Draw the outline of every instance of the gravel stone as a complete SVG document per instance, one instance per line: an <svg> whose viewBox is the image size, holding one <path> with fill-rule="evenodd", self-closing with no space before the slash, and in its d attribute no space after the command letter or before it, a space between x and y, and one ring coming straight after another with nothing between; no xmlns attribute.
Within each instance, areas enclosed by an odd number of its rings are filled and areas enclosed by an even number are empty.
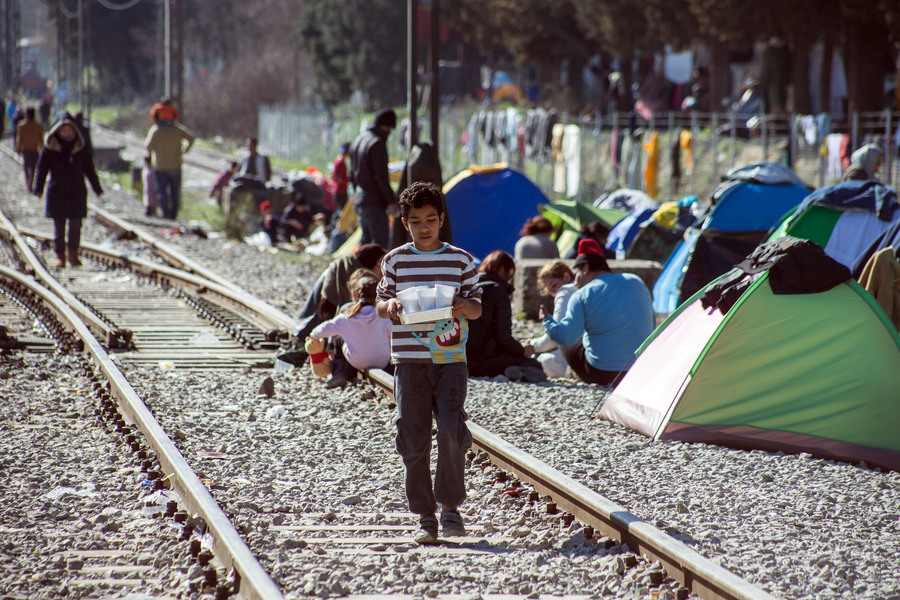
<svg viewBox="0 0 900 600"><path fill-rule="evenodd" d="M582 526L546 513L546 501L501 495L515 483L497 480L498 471L474 455L467 472L469 500L460 507L468 528L481 527L484 536L509 535L511 541L472 544L483 553L431 558L413 544L376 543L364 547L373 554L347 554L325 546L310 533L274 529L292 525L361 524L414 525L414 517L405 513L402 463L394 452L390 409L380 391L358 381L331 391L306 369L264 373L273 381L273 395L259 393L262 373L251 368L227 373L192 373L125 367L126 374L217 500L245 533L249 545L289 598L346 594L455 594L474 599L486 594L579 594L617 598L646 598L656 565L642 560L628 567L626 548L583 537ZM658 442L593 416L605 390L563 378L535 384L499 378L470 380L466 409L472 420L679 539L703 555L778 598L796 600L900 598L900 570L896 569L900 540L900 474L811 457L674 442ZM94 409L77 356L0 356L0 397L16 399L5 404L0 460L5 472L0 519L4 563L11 566L0 571L0 588L14 597L49 598L123 597L127 593L80 586L66 579L80 559L66 552L123 547L136 520L147 521L158 534L127 543L136 556L155 556L142 593L195 598L178 526L163 517L149 518L146 501L156 492L141 486L142 474L117 436L96 424L82 425ZM327 260L290 253L263 251L219 237L179 233L166 240L288 314L297 315ZM41 203L23 193L19 168L0 160L0 203L18 225L49 231ZM105 209L133 217L158 231L172 231L172 222L140 217L140 201L111 187L100 201ZM83 238L96 243L108 242L109 233L87 219ZM210 176L185 168L184 187L207 188ZM125 252L152 260L152 253L135 241L115 241ZM529 337L540 329L534 322L515 322L517 335ZM197 452L224 448L229 460L202 460ZM677 586L665 580L660 597L674 598ZM86 558L78 568L98 563Z"/></svg>

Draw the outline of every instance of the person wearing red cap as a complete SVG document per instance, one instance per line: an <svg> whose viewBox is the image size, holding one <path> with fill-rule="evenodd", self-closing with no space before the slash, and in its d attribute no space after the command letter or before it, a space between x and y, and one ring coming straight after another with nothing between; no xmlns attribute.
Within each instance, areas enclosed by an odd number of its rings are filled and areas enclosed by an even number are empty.
<svg viewBox="0 0 900 600"><path fill-rule="evenodd" d="M278 232L281 224L278 218L275 214L271 201L265 200L259 204L259 209L261 216L260 227L268 236L272 247L276 246L279 238Z"/></svg>
<svg viewBox="0 0 900 600"><path fill-rule="evenodd" d="M576 284L579 289L571 296L564 319L557 321L541 307L539 315L546 334L564 349L563 354L572 370L585 382L606 385L613 383L619 374L628 369L635 351L654 329L655 319L650 293L641 279L632 273L612 273L599 245L595 240L585 239L580 242L574 266Z"/></svg>

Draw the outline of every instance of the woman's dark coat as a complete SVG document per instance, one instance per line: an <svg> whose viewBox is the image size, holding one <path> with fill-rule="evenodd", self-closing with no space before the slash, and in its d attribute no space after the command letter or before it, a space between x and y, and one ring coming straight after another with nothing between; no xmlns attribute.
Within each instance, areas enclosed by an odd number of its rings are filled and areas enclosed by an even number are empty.
<svg viewBox="0 0 900 600"><path fill-rule="evenodd" d="M512 336L512 314L510 298L514 286L487 273L479 273L477 286L482 289L482 314L480 318L469 322L469 334L466 347L468 359L493 358L501 352L518 356L524 356L523 346Z"/></svg>
<svg viewBox="0 0 900 600"><path fill-rule="evenodd" d="M87 189L85 183L85 177L90 181L92 189L99 197L103 192L93 162L92 153L86 144L80 128L71 116L66 113L53 124L46 137L45 143L40 155L33 185L33 193L40 197L43 193L46 180L46 193L45 216L51 218L83 218L87 216ZM67 142L60 137L59 132L63 124L71 125L75 133L74 142Z"/></svg>

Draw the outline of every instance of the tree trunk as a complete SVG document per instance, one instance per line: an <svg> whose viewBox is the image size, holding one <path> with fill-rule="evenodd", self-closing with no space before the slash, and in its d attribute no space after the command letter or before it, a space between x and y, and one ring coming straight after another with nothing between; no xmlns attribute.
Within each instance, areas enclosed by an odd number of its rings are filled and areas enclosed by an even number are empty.
<svg viewBox="0 0 900 600"><path fill-rule="evenodd" d="M726 87L728 80L728 67L727 54L723 43L717 39L710 40L711 50L711 62L709 72L709 110L712 112L720 112L723 106L722 102L726 95Z"/></svg>
<svg viewBox="0 0 900 600"><path fill-rule="evenodd" d="M793 105L790 110L796 114L808 114L812 113L811 106L810 81L809 73L810 63L810 48L809 41L803 36L802 38L792 40L791 47L792 53L792 73Z"/></svg>
<svg viewBox="0 0 900 600"><path fill-rule="evenodd" d="M585 60L578 58L571 57L568 59L567 80L567 101L570 112L577 113L582 109L586 101L584 94L584 89L583 72L585 65Z"/></svg>
<svg viewBox="0 0 900 600"><path fill-rule="evenodd" d="M861 21L857 19L847 19L847 41L846 56L849 101L848 106L848 113L876 111L881 110L884 104L883 89L883 71L882 58L887 48L888 33L885 24L874 21Z"/></svg>
<svg viewBox="0 0 900 600"><path fill-rule="evenodd" d="M633 108L634 101L632 88L635 78L633 66L634 58L633 52L627 50L620 58L620 68L624 89L623 95L619 100L616 110L627 112Z"/></svg>
<svg viewBox="0 0 900 600"><path fill-rule="evenodd" d="M830 35L825 35L823 42L821 69L819 77L819 89L818 89L820 109L822 112L831 113L831 90L832 74L833 52L834 48Z"/></svg>

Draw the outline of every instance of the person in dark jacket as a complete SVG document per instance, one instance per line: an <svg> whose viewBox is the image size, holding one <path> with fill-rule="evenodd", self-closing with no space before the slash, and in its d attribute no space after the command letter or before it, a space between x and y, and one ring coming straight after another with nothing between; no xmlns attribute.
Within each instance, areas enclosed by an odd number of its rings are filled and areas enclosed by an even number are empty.
<svg viewBox="0 0 900 600"><path fill-rule="evenodd" d="M535 351L525 342L520 342L512 337L512 312L510 298L513 288L510 283L515 272L515 262L508 253L498 250L488 255L480 266L477 286L482 289L482 316L469 322L469 336L467 344L467 359L469 375L475 377L491 377L503 374L512 379L525 379L529 381L544 381L546 377L540 363L529 356Z"/></svg>
<svg viewBox="0 0 900 600"><path fill-rule="evenodd" d="M362 233L360 245L375 243L385 248L390 248L388 213L396 217L399 212L397 200L389 181L388 158L386 140L396 126L396 115L393 110L387 109L379 112L376 116L374 125L355 139L350 148L350 179L357 190L354 202L354 208L357 213Z"/></svg>
<svg viewBox="0 0 900 600"><path fill-rule="evenodd" d="M54 248L56 256L55 268L65 268L67 258L71 266L81 266L78 256L82 220L87 214L87 191L85 177L99 199L103 192L93 162L92 156L77 124L69 113L64 113L51 127L47 135L39 158L32 191L37 197L43 195L46 186L45 216L54 221Z"/></svg>

